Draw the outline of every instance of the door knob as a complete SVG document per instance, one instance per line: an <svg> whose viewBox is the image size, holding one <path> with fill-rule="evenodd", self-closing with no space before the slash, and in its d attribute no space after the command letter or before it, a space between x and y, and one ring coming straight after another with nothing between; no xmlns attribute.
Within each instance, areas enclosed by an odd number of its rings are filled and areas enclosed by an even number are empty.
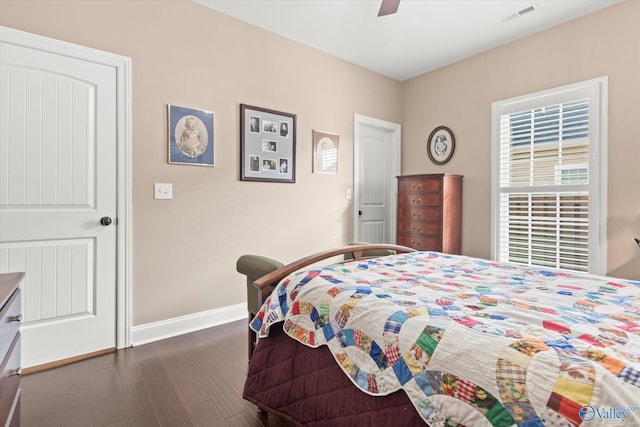
<svg viewBox="0 0 640 427"><path fill-rule="evenodd" d="M360 216L363 214L362 210L359 210L358 213L359 217Z"/></svg>
<svg viewBox="0 0 640 427"><path fill-rule="evenodd" d="M109 217L105 216L100 219L100 224L104 226L107 226L111 224L112 223L112 219Z"/></svg>

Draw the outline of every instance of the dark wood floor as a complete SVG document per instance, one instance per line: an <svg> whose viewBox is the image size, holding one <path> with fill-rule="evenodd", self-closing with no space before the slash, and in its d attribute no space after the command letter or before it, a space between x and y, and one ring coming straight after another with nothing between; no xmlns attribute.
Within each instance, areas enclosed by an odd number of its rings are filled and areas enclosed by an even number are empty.
<svg viewBox="0 0 640 427"><path fill-rule="evenodd" d="M90 426L131 427L162 426L215 426L290 427L288 423L274 416L260 413L254 405L241 398L247 367L247 334L246 321L239 321L98 357L53 369L24 376L21 383L22 390L21 427Z"/></svg>

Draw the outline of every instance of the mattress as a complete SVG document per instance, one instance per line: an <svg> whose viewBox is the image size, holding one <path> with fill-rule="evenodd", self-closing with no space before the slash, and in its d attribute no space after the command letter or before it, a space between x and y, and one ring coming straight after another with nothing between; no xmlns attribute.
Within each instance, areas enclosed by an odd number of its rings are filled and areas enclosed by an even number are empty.
<svg viewBox="0 0 640 427"><path fill-rule="evenodd" d="M281 324L285 333L306 348L329 353L342 375L361 394L388 398L397 393L406 396L421 419L433 427L459 424L473 426L549 425L568 426L584 423L615 425L640 425L640 313L640 282L499 263L475 258L430 252L417 252L298 271L284 279L269 297L251 324L263 340L270 341L271 327ZM263 364L254 358L251 362L251 372L268 370L278 359ZM332 398L334 406L350 406L339 392ZM289 408L279 403L281 413L287 415ZM309 417L300 425L311 425L315 417ZM296 401L296 388L287 395ZM310 382L301 379L303 391Z"/></svg>

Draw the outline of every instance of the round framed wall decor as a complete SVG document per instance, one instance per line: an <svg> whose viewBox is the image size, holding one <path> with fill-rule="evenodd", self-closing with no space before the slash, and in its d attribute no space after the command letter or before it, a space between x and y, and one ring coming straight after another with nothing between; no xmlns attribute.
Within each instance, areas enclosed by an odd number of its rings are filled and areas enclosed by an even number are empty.
<svg viewBox="0 0 640 427"><path fill-rule="evenodd" d="M433 130L429 136L427 144L427 154L432 162L439 165L447 163L451 158L455 149L455 138L453 133L447 126L438 126Z"/></svg>

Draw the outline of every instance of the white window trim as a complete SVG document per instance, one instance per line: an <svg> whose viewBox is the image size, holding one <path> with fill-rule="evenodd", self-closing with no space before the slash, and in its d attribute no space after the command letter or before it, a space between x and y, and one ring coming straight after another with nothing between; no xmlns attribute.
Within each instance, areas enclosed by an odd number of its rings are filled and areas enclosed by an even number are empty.
<svg viewBox="0 0 640 427"><path fill-rule="evenodd" d="M590 98L590 129L591 134L589 171L590 175L589 190L590 194L589 243L589 273L603 275L607 273L607 184L608 108L608 76L602 77L521 96L494 102L492 104L491 140L492 144L491 229L491 258L498 261L500 251L499 244L499 229L500 175L499 170L500 148L500 115L536 108L543 105L559 104L573 98Z"/></svg>

